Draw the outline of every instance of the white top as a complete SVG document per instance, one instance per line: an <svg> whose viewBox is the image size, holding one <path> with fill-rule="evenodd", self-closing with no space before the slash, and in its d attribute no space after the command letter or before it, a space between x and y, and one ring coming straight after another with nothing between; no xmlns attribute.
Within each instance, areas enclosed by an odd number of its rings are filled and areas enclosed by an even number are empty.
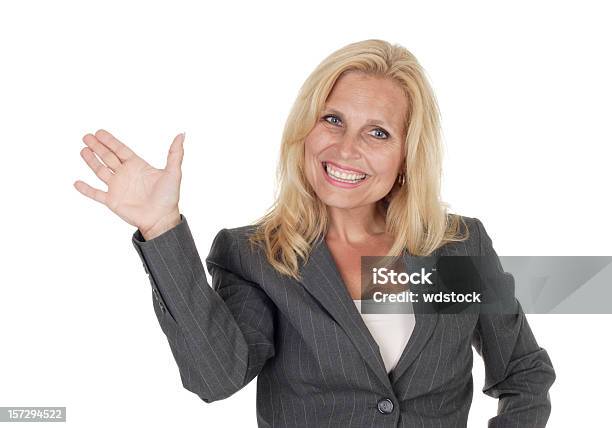
<svg viewBox="0 0 612 428"><path fill-rule="evenodd" d="M404 314L404 313L361 314L361 300L353 300L366 325L379 346L381 355L388 373L396 366L402 354L413 331L415 324L415 318L413 313Z"/></svg>

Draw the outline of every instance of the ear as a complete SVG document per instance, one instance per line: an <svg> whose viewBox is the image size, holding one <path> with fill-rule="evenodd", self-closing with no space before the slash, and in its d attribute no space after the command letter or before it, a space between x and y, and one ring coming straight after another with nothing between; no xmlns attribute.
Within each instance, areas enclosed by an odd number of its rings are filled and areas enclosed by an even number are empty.
<svg viewBox="0 0 612 428"><path fill-rule="evenodd" d="M406 171L406 157L404 156L400 164L399 171L398 169L398 174L400 174Z"/></svg>

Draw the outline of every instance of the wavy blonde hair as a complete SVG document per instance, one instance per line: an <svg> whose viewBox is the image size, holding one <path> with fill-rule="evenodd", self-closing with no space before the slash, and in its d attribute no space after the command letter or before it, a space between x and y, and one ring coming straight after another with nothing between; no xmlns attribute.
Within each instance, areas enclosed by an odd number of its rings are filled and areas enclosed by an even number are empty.
<svg viewBox="0 0 612 428"><path fill-rule="evenodd" d="M398 83L410 101L406 114L406 135L403 150L406 159L402 167L405 181L401 187L397 181L387 196L376 203L385 215L387 232L394 236L394 243L387 256L399 256L406 249L414 256L426 256L447 242L466 240L470 233L461 216L447 213L448 205L440 200L442 148L439 126L439 111L435 97L422 68L413 54L402 46L377 39L370 39L347 45L332 53L319 64L303 84L286 121L282 137L277 175L277 187L275 201L265 214L254 223L255 228L248 238L251 245L258 245L264 249L267 259L277 272L299 280L299 256L306 263L313 244L317 239L325 236L329 219L325 204L320 200L307 180L304 171L304 141L314 126L337 79L345 72L358 71L377 77L389 78ZM465 226L465 235L459 235L460 222Z"/></svg>

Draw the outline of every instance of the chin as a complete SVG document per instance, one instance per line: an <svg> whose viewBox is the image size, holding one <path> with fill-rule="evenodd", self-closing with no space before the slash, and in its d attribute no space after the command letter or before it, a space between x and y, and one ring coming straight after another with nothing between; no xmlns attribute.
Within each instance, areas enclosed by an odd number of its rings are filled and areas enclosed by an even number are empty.
<svg viewBox="0 0 612 428"><path fill-rule="evenodd" d="M356 202L353 198L340 195L333 195L329 194L325 195L321 195L317 194L319 198L326 206L331 207L345 209L357 208L365 204L361 202Z"/></svg>

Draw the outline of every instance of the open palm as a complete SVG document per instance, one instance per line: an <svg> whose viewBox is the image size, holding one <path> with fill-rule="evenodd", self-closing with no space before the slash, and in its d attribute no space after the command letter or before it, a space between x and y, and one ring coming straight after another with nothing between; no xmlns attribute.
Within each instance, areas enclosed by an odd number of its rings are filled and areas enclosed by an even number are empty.
<svg viewBox="0 0 612 428"><path fill-rule="evenodd" d="M82 194L105 205L122 219L143 231L148 230L171 216L178 216L178 204L180 195L181 167L184 152L183 148L184 134L180 134L175 137L170 147L165 168L161 169L153 167L107 131L100 129L93 135L88 133L82 138L86 146L80 152L82 157L98 178L108 186L107 192L94 188L80 180L74 181L74 187Z"/></svg>

